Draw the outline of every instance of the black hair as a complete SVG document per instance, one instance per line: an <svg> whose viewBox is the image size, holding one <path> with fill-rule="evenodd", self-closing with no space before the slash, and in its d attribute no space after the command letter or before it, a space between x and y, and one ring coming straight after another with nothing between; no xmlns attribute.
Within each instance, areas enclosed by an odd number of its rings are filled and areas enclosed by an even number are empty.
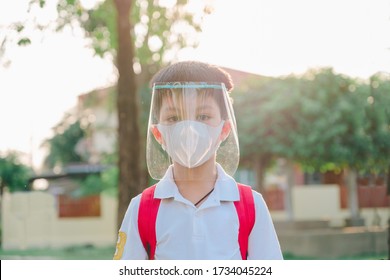
<svg viewBox="0 0 390 280"><path fill-rule="evenodd" d="M193 61L186 61L184 62L179 62L166 67L157 72L151 80L151 87L156 83L172 83L181 82L185 83L189 82L200 83L208 83L217 84L224 83L227 91L230 92L233 88L233 83L229 73L217 66L201 62ZM201 91L204 99L207 96L212 96L217 103L221 111L221 115L222 119L227 119L227 114L225 101L223 95L218 92L218 89L205 89ZM153 101L156 110L154 117L155 122L158 122L161 106L163 98L174 93L169 90L158 90L159 94L155 95Z"/></svg>
<svg viewBox="0 0 390 280"><path fill-rule="evenodd" d="M195 82L218 83L224 83L226 88L228 92L232 91L234 86L230 74L218 66L206 63L195 61L185 61L183 62L178 62L170 65L162 69L155 74L151 80L150 84L151 88L155 83L182 82Z"/></svg>

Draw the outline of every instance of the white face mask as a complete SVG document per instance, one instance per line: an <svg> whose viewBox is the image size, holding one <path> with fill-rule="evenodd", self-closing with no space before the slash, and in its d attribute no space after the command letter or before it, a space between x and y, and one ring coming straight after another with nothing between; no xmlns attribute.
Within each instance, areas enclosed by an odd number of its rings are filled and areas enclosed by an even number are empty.
<svg viewBox="0 0 390 280"><path fill-rule="evenodd" d="M172 125L157 125L157 126L163 137L165 143L162 147L170 156L172 160L188 168L193 168L201 165L207 161L216 151L221 143L220 138L221 133L224 122L222 120L221 124L216 127L210 126L197 121L190 121L181 121Z"/></svg>

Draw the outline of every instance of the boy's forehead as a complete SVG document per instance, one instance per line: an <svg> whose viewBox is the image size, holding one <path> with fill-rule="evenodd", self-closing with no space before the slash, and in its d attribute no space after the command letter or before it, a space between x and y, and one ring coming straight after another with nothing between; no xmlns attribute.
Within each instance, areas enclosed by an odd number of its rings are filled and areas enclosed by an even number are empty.
<svg viewBox="0 0 390 280"><path fill-rule="evenodd" d="M163 107L165 105L174 104L177 106L184 106L187 104L195 105L193 104L201 105L207 103L216 103L214 99L211 95L206 95L194 94L188 93L190 94L176 95L171 95L163 96L162 99L162 103Z"/></svg>

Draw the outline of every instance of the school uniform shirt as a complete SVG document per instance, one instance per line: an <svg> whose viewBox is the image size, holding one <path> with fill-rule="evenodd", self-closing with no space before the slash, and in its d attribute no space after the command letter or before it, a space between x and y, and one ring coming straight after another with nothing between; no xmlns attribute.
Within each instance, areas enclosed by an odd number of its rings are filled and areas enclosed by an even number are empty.
<svg viewBox="0 0 390 280"><path fill-rule="evenodd" d="M172 166L168 169L164 177L156 186L154 197L161 199L156 222L156 236L157 242L155 256L155 260L206 260L210 259L222 260L226 259L237 260L241 259L238 237L239 222L234 202L239 200L239 193L236 182L233 178L226 174L222 167L218 165L218 175L213 192L207 198L198 208L180 194L173 178ZM261 259L271 260L276 259L283 259L280 247L270 214L261 194L252 190L255 204L255 222L248 241L248 260ZM132 199L126 213L119 232L116 256L113 258L144 260L149 258L142 244L138 230L138 211L141 194Z"/></svg>

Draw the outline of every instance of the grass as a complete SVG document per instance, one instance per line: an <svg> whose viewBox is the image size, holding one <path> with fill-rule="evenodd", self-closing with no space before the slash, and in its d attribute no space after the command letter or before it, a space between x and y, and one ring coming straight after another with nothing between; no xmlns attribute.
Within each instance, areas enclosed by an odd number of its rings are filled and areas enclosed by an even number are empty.
<svg viewBox="0 0 390 280"><path fill-rule="evenodd" d="M76 246L74 247L69 247L61 249L34 249L22 250L0 250L0 259L3 260L21 259L28 260L38 259L43 260L112 260L115 251L115 247L105 247L83 246Z"/></svg>
<svg viewBox="0 0 390 280"><path fill-rule="evenodd" d="M387 260L388 258L389 257L385 254L361 254L363 255L345 256L338 258L338 260ZM297 256L289 253L288 253L284 253L283 255L285 260L324 260L326 259L315 257L316 256L310 257Z"/></svg>
<svg viewBox="0 0 390 280"><path fill-rule="evenodd" d="M112 260L116 248L112 246L108 247L79 246L60 249L39 249L31 250L33 249L23 250L0 250L0 259L3 260ZM387 254L371 255L364 254L366 255L354 256L347 256L339 259L342 260L387 260L388 258ZM285 260L320 260L313 255L313 257L308 257L296 256L285 252L284 257Z"/></svg>

